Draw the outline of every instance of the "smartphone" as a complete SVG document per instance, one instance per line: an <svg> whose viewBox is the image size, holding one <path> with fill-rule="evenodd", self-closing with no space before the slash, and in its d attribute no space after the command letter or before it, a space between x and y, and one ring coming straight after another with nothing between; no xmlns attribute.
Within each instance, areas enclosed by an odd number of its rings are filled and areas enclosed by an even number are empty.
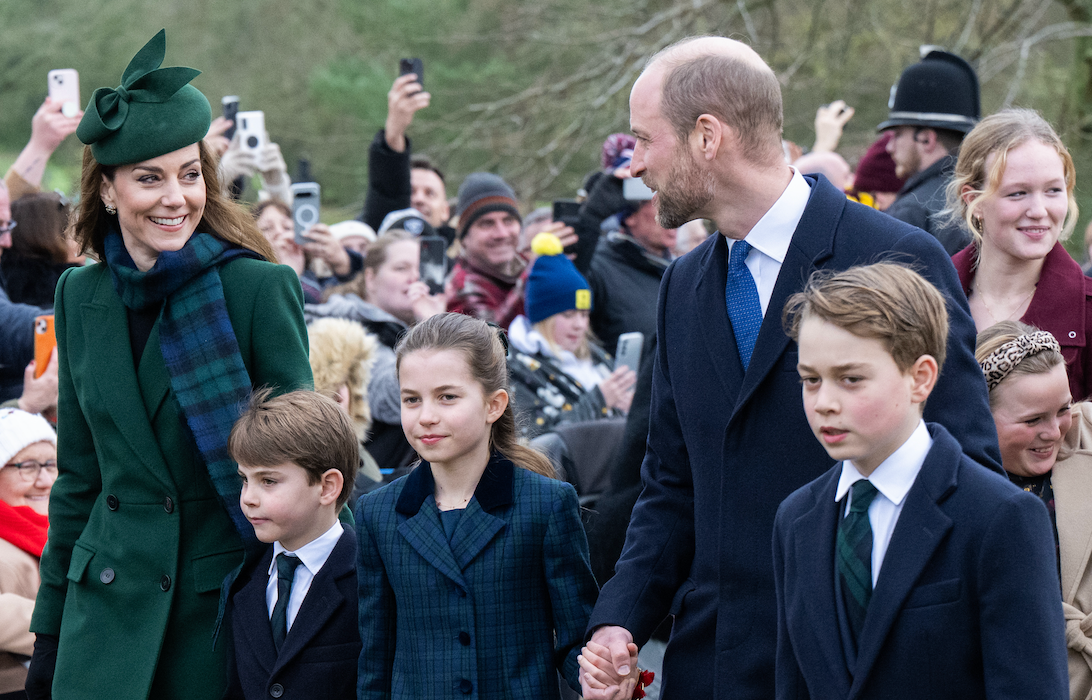
<svg viewBox="0 0 1092 700"><path fill-rule="evenodd" d="M651 200L655 192L647 186L640 178L627 178L623 180L623 196L625 200L638 202Z"/></svg>
<svg viewBox="0 0 1092 700"><path fill-rule="evenodd" d="M311 182L292 183L293 202L292 211L295 230L295 242L301 246L308 242L305 233L314 225L320 222L320 187L318 183Z"/></svg>
<svg viewBox="0 0 1092 700"><path fill-rule="evenodd" d="M568 199L562 199L553 201L553 221L563 223L569 226L575 227L579 220L580 205L576 200Z"/></svg>
<svg viewBox="0 0 1092 700"><path fill-rule="evenodd" d="M48 95L55 101L61 102L62 106L61 111L63 115L70 118L76 116L81 108L78 72L74 69L56 69L48 72Z"/></svg>
<svg viewBox="0 0 1092 700"><path fill-rule="evenodd" d="M399 76L413 73L416 77L416 82L420 84L423 91L424 88L423 71L423 63L421 58L402 58L399 62Z"/></svg>
<svg viewBox="0 0 1092 700"><path fill-rule="evenodd" d="M237 126L237 117L239 105L239 96L223 96L222 103L223 117L232 122L232 126L224 132L224 136L229 140L234 136Z"/></svg>
<svg viewBox="0 0 1092 700"><path fill-rule="evenodd" d="M640 362L644 339L643 333L639 332L628 332L619 336L615 355L615 369L625 365L635 372L639 371Z"/></svg>
<svg viewBox="0 0 1092 700"><path fill-rule="evenodd" d="M237 113L236 126L240 133L240 145L244 150L257 151L261 150L265 144L265 134L264 111L246 111Z"/></svg>
<svg viewBox="0 0 1092 700"><path fill-rule="evenodd" d="M35 357L35 378L40 377L48 366L52 352L56 345L56 340L53 314L36 316L34 323Z"/></svg>
<svg viewBox="0 0 1092 700"><path fill-rule="evenodd" d="M419 238L421 248L420 252L419 275L420 279L428 285L430 294L437 294L443 292L446 273L446 240L438 236L423 236Z"/></svg>

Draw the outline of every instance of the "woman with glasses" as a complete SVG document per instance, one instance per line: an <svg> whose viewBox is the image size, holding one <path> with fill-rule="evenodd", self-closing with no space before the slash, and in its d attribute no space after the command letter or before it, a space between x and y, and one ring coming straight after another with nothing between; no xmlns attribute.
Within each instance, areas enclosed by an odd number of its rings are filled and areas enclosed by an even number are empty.
<svg viewBox="0 0 1092 700"><path fill-rule="evenodd" d="M279 392L312 387L300 285L290 269L273 263L277 257L246 211L221 195L215 160L202 141L212 120L209 102L190 82L199 72L183 67L162 68L166 34L161 31L131 61L118 88L96 89L76 134L85 147L80 200L72 223L76 240L101 262L65 272L57 286L59 473L51 499L49 541L41 559L41 583L31 627L37 637L26 686L29 698L220 699L226 685L227 644L215 642L222 582L248 555L259 556L264 549L240 509L237 465L228 457L225 443L242 407L255 387L269 386Z"/></svg>
<svg viewBox="0 0 1092 700"><path fill-rule="evenodd" d="M24 688L27 670L24 663L32 652L34 636L30 631L30 621L39 584L39 560L46 542L48 522L47 514L50 491L57 475L56 436L44 418L15 409L0 409L0 540L0 700L25 700Z"/></svg>

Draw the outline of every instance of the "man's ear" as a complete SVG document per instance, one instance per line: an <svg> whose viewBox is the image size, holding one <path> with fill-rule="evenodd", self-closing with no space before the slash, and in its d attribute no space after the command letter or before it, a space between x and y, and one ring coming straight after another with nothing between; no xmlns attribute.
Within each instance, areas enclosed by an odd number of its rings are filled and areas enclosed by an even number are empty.
<svg viewBox="0 0 1092 700"><path fill-rule="evenodd" d="M921 355L906 373L912 379L911 390L911 400L915 403L924 403L935 386L939 373L939 368L936 359L930 355Z"/></svg>
<svg viewBox="0 0 1092 700"><path fill-rule="evenodd" d="M926 153L933 153L938 147L943 148L939 143L935 130L926 128L919 131L914 137L915 143L919 144L922 151Z"/></svg>
<svg viewBox="0 0 1092 700"><path fill-rule="evenodd" d="M345 487L344 476L338 469L332 468L324 472L321 477L320 484L322 488L320 495L320 504L325 505L335 504L343 489Z"/></svg>
<svg viewBox="0 0 1092 700"><path fill-rule="evenodd" d="M716 117L710 114L702 114L697 119L690 136L690 146L699 156L708 161L714 160L719 152L726 144L726 139L733 138L734 134L730 128Z"/></svg>

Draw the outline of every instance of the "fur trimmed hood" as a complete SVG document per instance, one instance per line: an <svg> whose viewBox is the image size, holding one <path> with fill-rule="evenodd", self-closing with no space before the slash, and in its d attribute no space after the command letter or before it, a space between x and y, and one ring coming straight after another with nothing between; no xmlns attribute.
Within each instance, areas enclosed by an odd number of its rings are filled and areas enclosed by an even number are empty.
<svg viewBox="0 0 1092 700"><path fill-rule="evenodd" d="M310 349L309 356L316 391L335 399L341 386L347 384L349 389L349 414L360 440L365 440L372 421L367 392L372 366L375 361L378 341L357 322L335 318L323 318L315 321L308 327Z"/></svg>

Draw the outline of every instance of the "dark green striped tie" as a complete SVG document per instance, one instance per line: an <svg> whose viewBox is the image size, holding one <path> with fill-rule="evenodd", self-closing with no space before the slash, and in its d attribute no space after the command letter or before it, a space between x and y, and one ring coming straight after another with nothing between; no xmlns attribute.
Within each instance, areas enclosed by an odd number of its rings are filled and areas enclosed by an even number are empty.
<svg viewBox="0 0 1092 700"><path fill-rule="evenodd" d="M855 646L863 626L872 591L872 572L871 561L873 538L867 510L878 492L866 478L853 483L849 512L841 521L837 536L837 560L842 596Z"/></svg>
<svg viewBox="0 0 1092 700"><path fill-rule="evenodd" d="M287 611L296 567L302 562L298 557L283 552L278 555L276 560L278 576L278 597L271 616L271 623L274 643L278 652L285 640L288 629L287 620Z"/></svg>

